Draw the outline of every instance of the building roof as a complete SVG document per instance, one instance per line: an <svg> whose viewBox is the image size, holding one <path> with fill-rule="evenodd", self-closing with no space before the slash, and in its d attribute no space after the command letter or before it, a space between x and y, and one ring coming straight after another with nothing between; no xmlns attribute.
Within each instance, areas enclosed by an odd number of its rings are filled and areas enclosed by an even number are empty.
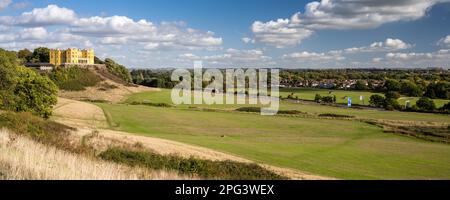
<svg viewBox="0 0 450 200"><path fill-rule="evenodd" d="M28 67L34 67L49 66L54 66L53 64L49 63L25 63L24 65Z"/></svg>

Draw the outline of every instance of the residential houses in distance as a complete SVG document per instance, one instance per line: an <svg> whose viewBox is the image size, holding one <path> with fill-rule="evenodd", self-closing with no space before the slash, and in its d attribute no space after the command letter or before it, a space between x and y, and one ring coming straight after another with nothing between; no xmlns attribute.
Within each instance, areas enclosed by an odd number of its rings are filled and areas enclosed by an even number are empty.
<svg viewBox="0 0 450 200"><path fill-rule="evenodd" d="M343 89L341 90L350 89L354 89L356 88L356 84L358 81L362 81L365 85L367 88L374 89L380 87L384 85L384 81L382 80L360 80L356 79L338 80L334 79L312 80L292 81L288 80L284 79L285 80L280 80L280 84L282 87L293 88L309 88L332 89Z"/></svg>

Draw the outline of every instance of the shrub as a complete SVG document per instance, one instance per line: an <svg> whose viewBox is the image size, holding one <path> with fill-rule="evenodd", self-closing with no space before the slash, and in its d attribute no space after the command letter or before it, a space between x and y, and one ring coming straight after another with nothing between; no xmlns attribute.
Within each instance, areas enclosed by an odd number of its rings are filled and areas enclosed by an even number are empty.
<svg viewBox="0 0 450 200"><path fill-rule="evenodd" d="M319 114L319 117L325 117L340 118L354 118L354 116L346 115L337 114L331 113L322 113L324 114Z"/></svg>
<svg viewBox="0 0 450 200"><path fill-rule="evenodd" d="M237 109L236 110L236 111L247 112L261 112L261 108L259 107L242 107Z"/></svg>
<svg viewBox="0 0 450 200"><path fill-rule="evenodd" d="M129 104L134 105L143 105L157 107L172 107L172 105L165 103L160 103L144 102L140 102L134 101Z"/></svg>
<svg viewBox="0 0 450 200"><path fill-rule="evenodd" d="M106 58L104 62L109 72L115 75L121 79L129 83L133 82L132 81L131 75L127 68L124 66L117 63L113 60L109 58Z"/></svg>
<svg viewBox="0 0 450 200"><path fill-rule="evenodd" d="M397 100L392 98L386 98L384 102L384 108L387 110L400 110L401 108L401 107Z"/></svg>
<svg viewBox="0 0 450 200"><path fill-rule="evenodd" d="M136 151L119 148L110 148L99 154L99 158L109 161L126 164L132 166L139 166L154 169L162 169L175 170L183 174L190 174L199 176L204 178L237 179L271 179L269 180L278 179L288 179L263 168L256 164L250 164L231 161L217 161L197 159L192 157L188 159L172 155L161 155L148 151Z"/></svg>
<svg viewBox="0 0 450 200"><path fill-rule="evenodd" d="M447 113L450 113L450 102L446 104L441 107L440 110Z"/></svg>
<svg viewBox="0 0 450 200"><path fill-rule="evenodd" d="M329 96L325 96L321 98L321 101L325 103L333 103L334 100L333 97Z"/></svg>
<svg viewBox="0 0 450 200"><path fill-rule="evenodd" d="M64 150L72 150L77 149L70 142L67 136L72 128L52 121L47 120L34 116L30 113L21 113L5 112L0 115L0 127L4 127L9 129L15 133L24 135L31 138L36 141L45 144L52 145Z"/></svg>
<svg viewBox="0 0 450 200"><path fill-rule="evenodd" d="M322 98L320 94L316 94L314 100L314 101L319 103L320 102Z"/></svg>
<svg viewBox="0 0 450 200"><path fill-rule="evenodd" d="M294 115L301 114L305 114L307 113L296 110L279 110L277 114L289 114Z"/></svg>
<svg viewBox="0 0 450 200"><path fill-rule="evenodd" d="M423 97L421 98L416 102L416 106L420 109L424 111L432 111L436 109L436 105L435 105L434 101L427 97Z"/></svg>
<svg viewBox="0 0 450 200"><path fill-rule="evenodd" d="M93 72L87 69L83 69L78 67L71 67L67 68L59 68L55 70L49 74L50 77L56 84L61 90L78 91L85 90L86 87L90 87L94 86L102 80L102 79Z"/></svg>

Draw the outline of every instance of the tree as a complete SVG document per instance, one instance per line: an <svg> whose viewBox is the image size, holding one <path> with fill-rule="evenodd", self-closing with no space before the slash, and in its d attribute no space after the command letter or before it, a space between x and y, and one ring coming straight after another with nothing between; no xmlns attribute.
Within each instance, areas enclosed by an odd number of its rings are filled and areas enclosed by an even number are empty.
<svg viewBox="0 0 450 200"><path fill-rule="evenodd" d="M52 106L57 103L57 87L48 77L40 75L31 69L24 67L18 67L17 74L19 77L18 81L14 89L15 99L15 103L14 107L15 111L19 112L23 111L32 113L40 116L46 118L50 117L52 110Z"/></svg>
<svg viewBox="0 0 450 200"><path fill-rule="evenodd" d="M399 99L401 97L400 93L399 93L395 91L389 91L387 92L386 92L385 96L386 98Z"/></svg>
<svg viewBox="0 0 450 200"><path fill-rule="evenodd" d="M399 81L393 79L389 79L385 81L384 88L385 86L386 91L400 91L401 89L401 85Z"/></svg>
<svg viewBox="0 0 450 200"><path fill-rule="evenodd" d="M19 50L18 54L18 58L22 60L24 62L30 62L33 56L33 54L30 50L26 49L22 49L24 50Z"/></svg>
<svg viewBox="0 0 450 200"><path fill-rule="evenodd" d="M432 111L436 109L436 107L434 101L427 97L423 97L421 98L416 102L416 106L420 109L426 111Z"/></svg>
<svg viewBox="0 0 450 200"><path fill-rule="evenodd" d="M432 83L427 86L426 89L424 96L434 99L434 98L449 99L450 99L450 83L441 81L441 82L436 83Z"/></svg>
<svg viewBox="0 0 450 200"><path fill-rule="evenodd" d="M419 87L414 83L410 81L406 80L401 83L401 92L407 96L418 97L422 96L423 92L421 88Z"/></svg>
<svg viewBox="0 0 450 200"><path fill-rule="evenodd" d="M0 49L0 108L20 112L29 112L47 118L51 115L52 106L56 104L57 98L56 96L57 92L57 87L52 81L45 76L43 76L31 69L19 65L17 56L14 52L10 52Z"/></svg>
<svg viewBox="0 0 450 200"><path fill-rule="evenodd" d="M377 107L383 107L385 104L385 98L383 96L376 94L370 96L370 100L369 101L370 105Z"/></svg>
<svg viewBox="0 0 450 200"><path fill-rule="evenodd" d="M358 90L366 90L367 88L366 83L364 82L365 81L360 80L356 81L355 85L355 89Z"/></svg>
<svg viewBox="0 0 450 200"><path fill-rule="evenodd" d="M99 58L95 56L94 57L94 64L104 64L104 61L103 61Z"/></svg>
<svg viewBox="0 0 450 200"><path fill-rule="evenodd" d="M131 75L127 68L117 63L113 60L109 58L106 58L104 62L109 72L115 75L125 81L131 83L132 81Z"/></svg>
<svg viewBox="0 0 450 200"><path fill-rule="evenodd" d="M38 62L43 63L48 63L50 62L49 53L50 55L50 50L48 48L44 47L41 47L34 49L32 57L31 62L38 63Z"/></svg>
<svg viewBox="0 0 450 200"><path fill-rule="evenodd" d="M18 65L17 59L15 53L10 51L6 51L6 50L0 48L0 109L9 109L11 104L13 104L13 94L12 92L16 82L17 82L16 66Z"/></svg>

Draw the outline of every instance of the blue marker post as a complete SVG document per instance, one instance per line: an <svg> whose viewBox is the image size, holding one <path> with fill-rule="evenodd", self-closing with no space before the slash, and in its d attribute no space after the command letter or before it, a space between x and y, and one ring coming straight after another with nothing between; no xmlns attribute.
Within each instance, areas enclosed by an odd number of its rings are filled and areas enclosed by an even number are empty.
<svg viewBox="0 0 450 200"><path fill-rule="evenodd" d="M350 97L348 97L348 107L351 107L352 102L352 98Z"/></svg>

